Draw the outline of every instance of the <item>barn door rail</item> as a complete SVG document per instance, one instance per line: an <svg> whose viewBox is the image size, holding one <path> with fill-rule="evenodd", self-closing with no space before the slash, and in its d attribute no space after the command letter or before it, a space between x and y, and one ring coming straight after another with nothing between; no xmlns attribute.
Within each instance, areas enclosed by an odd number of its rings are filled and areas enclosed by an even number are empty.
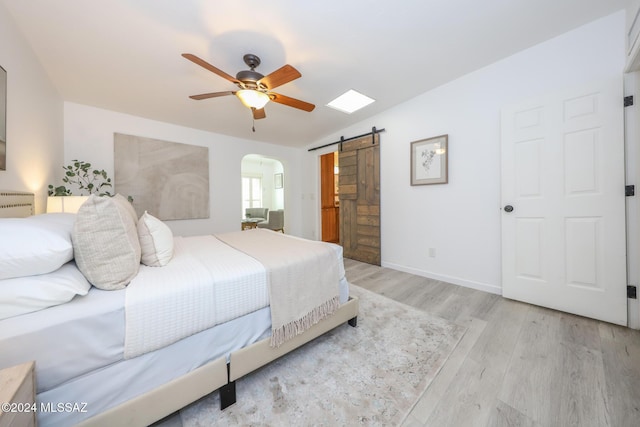
<svg viewBox="0 0 640 427"><path fill-rule="evenodd" d="M312 148L308 150L309 152L324 148L330 146L337 144L341 144L348 141L364 137L372 134L372 143L375 143L375 137L376 133L380 133L385 131L384 127L383 129L378 129L374 126L371 131L366 133L345 139L344 136L341 136L339 141L337 141Z"/></svg>

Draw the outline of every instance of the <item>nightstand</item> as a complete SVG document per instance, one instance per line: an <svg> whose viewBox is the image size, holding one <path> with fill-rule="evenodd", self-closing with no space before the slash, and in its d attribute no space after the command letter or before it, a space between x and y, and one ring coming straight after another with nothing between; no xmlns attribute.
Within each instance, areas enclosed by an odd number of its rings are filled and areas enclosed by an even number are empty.
<svg viewBox="0 0 640 427"><path fill-rule="evenodd" d="M6 403L13 404L10 412L5 412L0 409L0 427L11 426L36 426L35 395L35 371L34 373L35 362L31 361L23 364L0 370L0 404Z"/></svg>

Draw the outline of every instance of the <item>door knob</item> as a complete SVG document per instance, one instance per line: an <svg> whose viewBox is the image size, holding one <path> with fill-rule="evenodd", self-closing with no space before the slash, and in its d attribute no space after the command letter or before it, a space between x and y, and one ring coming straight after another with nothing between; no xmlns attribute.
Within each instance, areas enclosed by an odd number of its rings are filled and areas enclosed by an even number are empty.
<svg viewBox="0 0 640 427"><path fill-rule="evenodd" d="M512 212L514 210L513 206L509 205L507 205L504 207L504 211L508 213Z"/></svg>

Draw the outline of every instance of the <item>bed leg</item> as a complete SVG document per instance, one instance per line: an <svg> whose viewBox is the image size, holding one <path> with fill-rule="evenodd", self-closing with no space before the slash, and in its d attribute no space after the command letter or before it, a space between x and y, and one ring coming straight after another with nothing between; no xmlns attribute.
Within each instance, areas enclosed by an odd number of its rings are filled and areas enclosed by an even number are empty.
<svg viewBox="0 0 640 427"><path fill-rule="evenodd" d="M236 390L235 381L230 381L230 365L231 364L227 363L227 377L228 381L226 385L225 385L219 389L221 410L223 410L237 402L236 401Z"/></svg>
<svg viewBox="0 0 640 427"><path fill-rule="evenodd" d="M236 392L235 381L230 382L219 389L221 410L223 410L235 403L236 403Z"/></svg>
<svg viewBox="0 0 640 427"><path fill-rule="evenodd" d="M348 324L353 327L357 327L357 316L353 318L349 320L348 319Z"/></svg>

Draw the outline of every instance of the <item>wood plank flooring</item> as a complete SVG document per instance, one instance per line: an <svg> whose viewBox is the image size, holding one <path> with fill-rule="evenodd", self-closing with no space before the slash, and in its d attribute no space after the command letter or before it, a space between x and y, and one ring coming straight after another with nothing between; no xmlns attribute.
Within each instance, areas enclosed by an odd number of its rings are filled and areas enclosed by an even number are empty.
<svg viewBox="0 0 640 427"><path fill-rule="evenodd" d="M410 413L402 427L434 426L439 427L491 426L554 427L576 426L583 427L640 427L640 332L626 328L502 298L496 295L474 290L352 260L344 259L348 282L467 327L467 332L434 380ZM155 424L159 427L181 427L182 423L177 413Z"/></svg>
<svg viewBox="0 0 640 427"><path fill-rule="evenodd" d="M510 300L494 295L346 259L345 265L349 282L467 327L468 332L408 417L404 426L532 426L591 426L640 427L640 332L602 322Z"/></svg>

